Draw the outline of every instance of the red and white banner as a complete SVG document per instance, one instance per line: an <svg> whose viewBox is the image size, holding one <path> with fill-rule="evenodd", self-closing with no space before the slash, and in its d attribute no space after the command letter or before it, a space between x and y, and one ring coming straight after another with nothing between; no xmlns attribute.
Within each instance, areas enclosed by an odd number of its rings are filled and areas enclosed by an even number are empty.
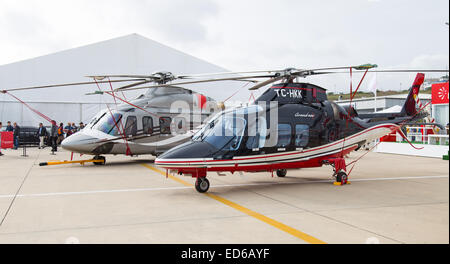
<svg viewBox="0 0 450 264"><path fill-rule="evenodd" d="M447 83L437 83L432 85L432 104L448 104L449 102L449 82L445 82Z"/></svg>
<svg viewBox="0 0 450 264"><path fill-rule="evenodd" d="M0 132L1 136L1 149L8 149L13 148L13 132Z"/></svg>

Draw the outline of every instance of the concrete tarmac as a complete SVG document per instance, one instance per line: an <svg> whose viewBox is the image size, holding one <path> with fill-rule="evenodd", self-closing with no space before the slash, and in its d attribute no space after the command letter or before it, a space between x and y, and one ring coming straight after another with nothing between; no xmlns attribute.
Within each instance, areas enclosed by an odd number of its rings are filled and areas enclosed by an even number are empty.
<svg viewBox="0 0 450 264"><path fill-rule="evenodd" d="M107 164L103 166L73 164L69 165L39 167L38 163L53 160L70 160L70 153L60 149L56 156L50 155L50 149L28 148L28 157L21 157L22 150L3 150L4 156L0 157L0 243L240 243L449 243L449 162L438 159L375 153L370 153L358 162L350 177L351 185L335 187L332 183L332 168L328 166L323 167L288 171L288 176L284 178L273 177L268 173L250 173L221 176L211 172L208 176L212 187L207 195L197 193L192 186L194 178L179 176L165 177L164 173L153 167L153 156L132 157L120 156L107 156ZM358 157L365 152L353 152L349 161ZM73 159L86 159L90 157L75 154Z"/></svg>

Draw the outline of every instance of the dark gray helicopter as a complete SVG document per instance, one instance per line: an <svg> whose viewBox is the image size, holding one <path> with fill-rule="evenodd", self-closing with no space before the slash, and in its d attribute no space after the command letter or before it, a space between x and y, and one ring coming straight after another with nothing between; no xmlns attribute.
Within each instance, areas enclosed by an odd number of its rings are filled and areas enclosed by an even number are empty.
<svg viewBox="0 0 450 264"><path fill-rule="evenodd" d="M328 74L330 70L350 69L367 71L377 65L370 65L317 69L312 70L290 69L279 71L266 72L266 75L251 75L246 78L268 78L250 89L256 89L278 81L282 81L267 89L252 105L225 111L215 117L194 136L191 141L170 150L157 158L155 162L157 166L179 174L190 175L197 179L195 186L198 192L206 192L209 188L209 182L206 177L208 172L245 172L276 171L279 177L285 177L288 169L318 167L328 164L334 166L334 175L338 184L347 184L347 177L345 155L358 149L366 143L398 130L403 123L411 122L424 116L417 111L415 99L424 80L424 74L418 74L400 113L378 113L359 115L352 106L342 107L327 99L326 90L318 85L294 81L299 77L305 77L317 74ZM376 72L396 72L401 70L379 70ZM442 70L431 70L423 72L434 72Z"/></svg>

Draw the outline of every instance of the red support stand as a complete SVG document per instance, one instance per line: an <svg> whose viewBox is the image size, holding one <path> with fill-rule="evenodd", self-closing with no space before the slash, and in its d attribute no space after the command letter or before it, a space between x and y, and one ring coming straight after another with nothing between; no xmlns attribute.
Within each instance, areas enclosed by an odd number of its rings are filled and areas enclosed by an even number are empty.
<svg viewBox="0 0 450 264"><path fill-rule="evenodd" d="M326 159L325 163L330 165L333 166L334 170L334 175L336 178L336 182L335 180L334 185L339 186L350 184L348 180L347 170L347 166L344 158L332 158L327 160Z"/></svg>

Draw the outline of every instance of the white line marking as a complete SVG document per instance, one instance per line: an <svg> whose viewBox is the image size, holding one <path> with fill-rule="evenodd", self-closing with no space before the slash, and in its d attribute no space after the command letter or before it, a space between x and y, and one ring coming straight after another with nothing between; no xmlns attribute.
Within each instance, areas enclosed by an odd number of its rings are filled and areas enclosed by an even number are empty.
<svg viewBox="0 0 450 264"><path fill-rule="evenodd" d="M161 188L146 188L130 189L108 190L89 191L77 192L61 192L51 193L29 194L22 194L16 196L18 197L35 197L56 196L81 195L88 194L109 193L133 192L151 191L168 190L187 189L191 189L191 187L163 187ZM14 197L14 195L0 195L0 198L10 198Z"/></svg>
<svg viewBox="0 0 450 264"><path fill-rule="evenodd" d="M445 178L449 178L449 175L444 175L440 176L416 176L406 177L388 178L384 178L360 179L355 179L351 180L354 182L361 181L374 181L393 180L399 180L418 179L426 179Z"/></svg>
<svg viewBox="0 0 450 264"><path fill-rule="evenodd" d="M113 193L135 192L158 191L175 190L192 189L192 187L186 187L172 187L150 188L125 189L111 190L86 191L80 192L61 192L49 193L27 194L20 194L16 197L38 197L59 196L82 195L90 194ZM316 180L318 181L290 182L277 182L265 183L233 184L215 185L210 187L213 188L238 187L253 186L263 186L276 185L303 184L326 183L330 183L334 180ZM400 180L425 179L432 179L449 178L449 174L444 176L425 176L407 177L385 178L358 179L352 179L351 182L379 181ZM3 198L12 198L15 196L13 195L0 195L0 199Z"/></svg>

